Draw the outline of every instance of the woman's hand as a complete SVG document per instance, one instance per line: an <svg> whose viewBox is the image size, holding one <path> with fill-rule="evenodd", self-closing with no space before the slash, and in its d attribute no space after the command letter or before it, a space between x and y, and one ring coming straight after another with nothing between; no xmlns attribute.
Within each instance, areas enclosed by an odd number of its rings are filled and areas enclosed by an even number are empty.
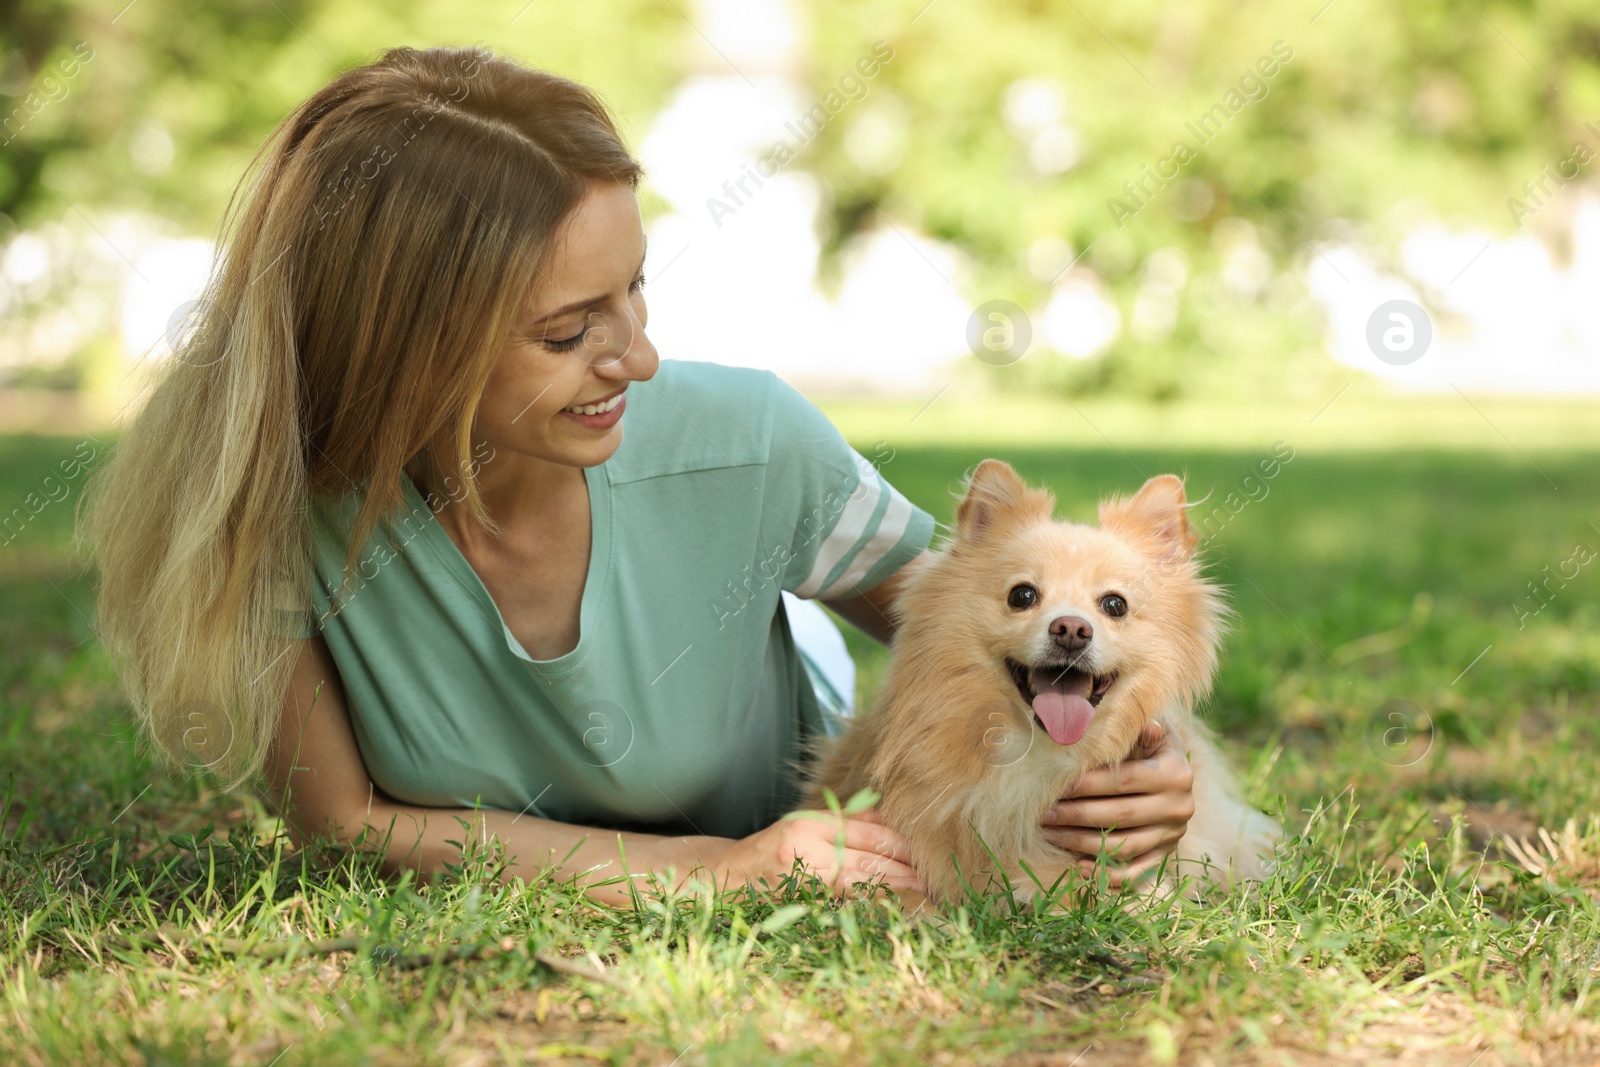
<svg viewBox="0 0 1600 1067"><path fill-rule="evenodd" d="M1141 758L1129 758L1120 765L1089 772L1071 793L1060 799L1044 816L1045 836L1055 845L1080 855L1079 871L1093 878L1097 856L1108 865L1109 883L1113 888L1134 880L1158 866L1176 847L1194 813L1192 768L1176 739L1156 723L1149 723L1140 735Z"/></svg>
<svg viewBox="0 0 1600 1067"><path fill-rule="evenodd" d="M899 833L882 824L876 807L849 817L818 810L787 817L737 842L724 859L727 870L741 881L757 884L764 877L771 887L790 874L796 856L837 895L843 895L853 883L883 877L883 883L893 889L927 891L911 865L909 845Z"/></svg>

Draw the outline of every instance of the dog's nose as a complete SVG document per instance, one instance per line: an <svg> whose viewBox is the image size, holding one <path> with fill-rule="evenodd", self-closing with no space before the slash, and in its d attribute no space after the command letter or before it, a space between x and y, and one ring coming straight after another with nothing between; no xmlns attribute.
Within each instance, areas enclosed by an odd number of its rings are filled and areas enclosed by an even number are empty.
<svg viewBox="0 0 1600 1067"><path fill-rule="evenodd" d="M1093 636L1093 627L1086 619L1076 616L1057 617L1050 623L1049 630L1056 644L1068 651L1079 651L1087 647Z"/></svg>

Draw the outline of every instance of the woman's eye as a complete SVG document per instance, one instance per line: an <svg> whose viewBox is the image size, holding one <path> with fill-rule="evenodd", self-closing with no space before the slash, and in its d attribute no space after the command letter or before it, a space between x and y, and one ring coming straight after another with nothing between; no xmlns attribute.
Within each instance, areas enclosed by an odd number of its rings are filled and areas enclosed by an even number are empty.
<svg viewBox="0 0 1600 1067"><path fill-rule="evenodd" d="M1007 602L1011 608L1019 610L1030 608L1036 605L1038 601L1038 592L1036 588L1027 584L1020 584L1013 587L1009 592Z"/></svg>
<svg viewBox="0 0 1600 1067"><path fill-rule="evenodd" d="M552 340L546 339L542 341L545 347L553 351L570 351L582 343L587 333L587 329L571 337ZM645 284L645 277L642 271L630 285L630 293L641 292ZM591 317L598 313L591 312Z"/></svg>
<svg viewBox="0 0 1600 1067"><path fill-rule="evenodd" d="M587 334L587 329L569 338L556 340L547 340L543 342L546 347L555 351L568 351L578 346Z"/></svg>
<svg viewBox="0 0 1600 1067"><path fill-rule="evenodd" d="M1100 601L1101 610L1107 615L1114 618L1119 618L1125 616L1129 610L1127 602L1121 595L1112 593L1102 597Z"/></svg>

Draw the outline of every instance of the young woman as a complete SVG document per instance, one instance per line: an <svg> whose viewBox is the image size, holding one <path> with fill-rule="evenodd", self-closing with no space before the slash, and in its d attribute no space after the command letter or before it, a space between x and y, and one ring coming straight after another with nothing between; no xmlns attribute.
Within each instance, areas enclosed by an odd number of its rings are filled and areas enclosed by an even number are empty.
<svg viewBox="0 0 1600 1067"><path fill-rule="evenodd" d="M226 249L200 303L203 312L90 492L84 528L100 569L99 626L153 747L172 765L202 765L235 786L260 775L296 840L376 834L390 867L433 872L459 858L464 820L476 840L504 842L516 875L579 875L595 900L628 904L626 878L701 870L723 884L779 879L798 857L837 889L881 875L891 887L917 886L900 837L868 812L842 822L787 818L807 741L829 727L788 624L784 593L821 601L886 643L900 569L927 546L934 527L800 395L769 372L659 359L645 333L644 236L634 191L643 174L591 90L476 49L399 49L341 76L289 115L263 148L223 220ZM1187 760L1173 745L1092 778L1052 813L1058 842L1091 858L1110 824L1114 880L1137 876L1173 849L1192 811Z"/></svg>

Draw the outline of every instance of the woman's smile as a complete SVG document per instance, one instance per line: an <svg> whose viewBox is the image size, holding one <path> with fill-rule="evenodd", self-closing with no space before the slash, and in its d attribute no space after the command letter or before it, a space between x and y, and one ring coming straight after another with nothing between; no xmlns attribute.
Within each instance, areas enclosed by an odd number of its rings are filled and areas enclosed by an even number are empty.
<svg viewBox="0 0 1600 1067"><path fill-rule="evenodd" d="M576 404L563 409L559 414L586 428L598 430L607 430L621 420L625 407L625 387L610 396L594 402L583 404Z"/></svg>

